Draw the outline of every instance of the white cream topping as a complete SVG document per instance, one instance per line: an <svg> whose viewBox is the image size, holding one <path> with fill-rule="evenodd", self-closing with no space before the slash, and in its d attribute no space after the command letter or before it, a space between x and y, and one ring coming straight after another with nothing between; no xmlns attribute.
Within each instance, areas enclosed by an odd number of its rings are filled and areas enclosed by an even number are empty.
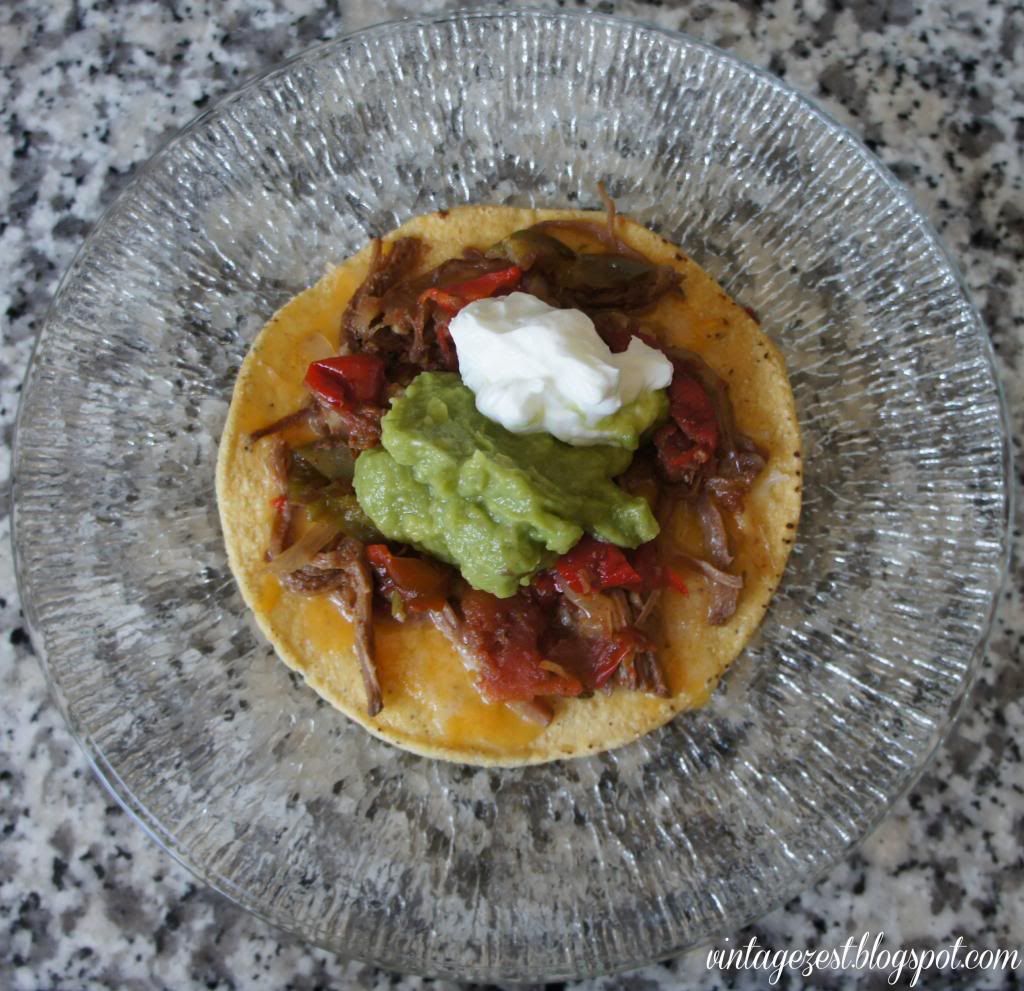
<svg viewBox="0 0 1024 991"><path fill-rule="evenodd" d="M578 309L555 309L532 295L515 291L507 296L470 302L451 320L450 331L458 354L461 378L474 393L479 412L515 433L547 432L572 445L585 446L603 442L608 435L597 424L646 392L668 387L672 377L672 365L662 353L634 337L625 352L613 354L597 332L591 319Z"/></svg>

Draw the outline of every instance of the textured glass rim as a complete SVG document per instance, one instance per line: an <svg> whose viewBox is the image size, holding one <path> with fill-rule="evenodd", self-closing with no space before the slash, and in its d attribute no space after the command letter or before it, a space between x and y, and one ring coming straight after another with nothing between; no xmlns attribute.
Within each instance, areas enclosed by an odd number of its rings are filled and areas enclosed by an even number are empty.
<svg viewBox="0 0 1024 991"><path fill-rule="evenodd" d="M859 836L842 848L828 851L797 882L767 899L762 907L731 926L692 942L666 947L655 959L661 959L714 943L775 910L819 880L866 840L922 775L958 719L971 692L993 628L996 611L1008 579L1011 550L1009 535L1015 501L1010 421L1002 383L997 372L991 339L964 279L931 221L922 213L906 189L854 132L833 118L810 99L774 75L717 46L637 18L580 11L550 10L532 7L483 7L385 21L315 44L262 71L216 101L169 138L139 167L129 182L101 214L59 282L34 345L23 384L12 448L11 511L14 570L26 624L49 690L71 733L100 781L119 804L162 849L200 881L261 920L332 952L340 952L318 933L307 933L271 916L250 904L248 895L227 878L191 865L188 853L136 797L100 749L72 719L64 693L50 670L22 563L18 542L19 488L23 418L40 348L47 338L65 292L96 235L106 227L122 205L183 139L275 75L284 75L294 65L311 61L357 39L373 39L404 27L423 27L470 20L596 21L626 30L659 35L678 45L712 54L791 98L829 130L845 138L863 166L880 179L889 195L907 210L955 280L981 340L981 348L994 388L999 417L1003 491L997 578L988 588L990 599L982 630L969 656L964 677L943 721L902 786L892 793L887 804L865 823ZM620 972L651 963L650 955L620 959L609 973ZM568 970L534 975L535 980L583 977L585 972ZM393 970L401 969L391 960L356 957L370 964ZM440 968L421 975L460 979L466 975Z"/></svg>

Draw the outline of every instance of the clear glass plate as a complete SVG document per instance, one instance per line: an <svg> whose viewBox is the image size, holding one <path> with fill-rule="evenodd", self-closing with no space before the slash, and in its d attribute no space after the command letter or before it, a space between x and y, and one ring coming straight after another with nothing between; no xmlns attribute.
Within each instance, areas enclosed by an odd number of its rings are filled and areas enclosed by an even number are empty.
<svg viewBox="0 0 1024 991"><path fill-rule="evenodd" d="M734 929L792 896L858 842L921 770L965 695L1005 567L1008 449L986 332L934 234L892 178L854 138L772 77L685 37L610 18L503 9L381 26L312 50L247 86L193 123L145 168L92 233L65 279L36 349L21 411L16 458L16 555L26 613L55 696L102 779L154 837L202 879L264 918L342 953L396 969L495 980L591 974L642 963ZM708 706L627 747L598 757L505 772L427 761L379 743L305 689L254 630L227 567L214 498L214 458L235 374L254 334L277 307L373 236L416 214L460 202L594 206L602 177L622 209L681 245L759 316L787 357L806 442L805 511L784 583L759 633Z"/></svg>

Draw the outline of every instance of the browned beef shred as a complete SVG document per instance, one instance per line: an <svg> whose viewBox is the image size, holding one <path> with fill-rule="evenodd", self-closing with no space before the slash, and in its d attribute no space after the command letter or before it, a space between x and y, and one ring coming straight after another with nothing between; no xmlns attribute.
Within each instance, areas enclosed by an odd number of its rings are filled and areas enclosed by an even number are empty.
<svg viewBox="0 0 1024 991"><path fill-rule="evenodd" d="M421 239L410 237L397 240L385 256L383 248L377 248L368 275L353 297L342 318L342 342L349 352L358 351L375 354L385 359L392 377L410 377L420 371L448 369L450 363L438 344L435 323L438 316L434 304L422 294L433 287L441 289L507 267L504 261L479 256L450 259L422 274L411 274L424 250Z"/></svg>
<svg viewBox="0 0 1024 991"><path fill-rule="evenodd" d="M397 239L385 252L381 240L375 240L368 274L354 294L344 312L341 323L341 343L348 352L368 351L376 354L385 342L377 339L376 327L384 311L383 297L397 283L411 273L420 258L423 248L423 241L415 236Z"/></svg>

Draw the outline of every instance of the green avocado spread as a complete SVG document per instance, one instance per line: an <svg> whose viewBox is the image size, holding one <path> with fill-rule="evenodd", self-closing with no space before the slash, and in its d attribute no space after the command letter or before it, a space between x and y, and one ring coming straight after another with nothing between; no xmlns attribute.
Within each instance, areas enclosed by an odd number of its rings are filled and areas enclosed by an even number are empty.
<svg viewBox="0 0 1024 991"><path fill-rule="evenodd" d="M656 537L659 527L645 499L629 495L611 480L628 468L641 433L666 417L667 400L663 392L649 393L616 414L621 425L616 446L572 447L545 433L516 435L477 412L473 393L456 374L426 372L417 376L382 419L382 446L364 452L356 459L354 485L358 501L377 528L389 539L408 544L458 567L470 585L502 597L509 597L535 573L566 552L586 533L621 546L634 547Z"/></svg>
<svg viewBox="0 0 1024 991"><path fill-rule="evenodd" d="M669 405L665 389L642 392L634 401L625 404L617 411L597 421L593 428L603 433L605 443L626 449L633 453L640 444L641 437L655 425L660 425L667 417Z"/></svg>

